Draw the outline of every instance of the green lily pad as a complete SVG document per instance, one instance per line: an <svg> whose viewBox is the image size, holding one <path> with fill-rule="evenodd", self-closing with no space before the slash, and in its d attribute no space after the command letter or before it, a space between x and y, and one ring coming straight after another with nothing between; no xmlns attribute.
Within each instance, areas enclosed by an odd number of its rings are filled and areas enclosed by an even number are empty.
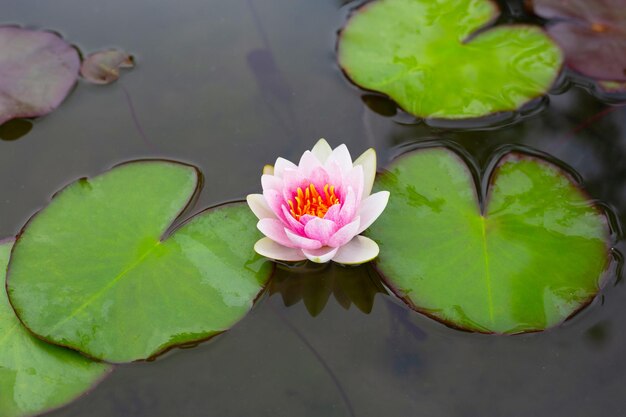
<svg viewBox="0 0 626 417"><path fill-rule="evenodd" d="M404 110L418 117L454 119L474 118L505 111L515 111L528 102L545 94L559 74L562 63L562 55L557 45L538 27L530 25L500 25L478 32L497 18L500 13L495 3L488 0L377 0L366 4L355 11L340 34L338 46L338 60L345 73L358 86L386 94L396 101Z"/></svg>
<svg viewBox="0 0 626 417"><path fill-rule="evenodd" d="M2 291L0 295L0 415L4 417L16 417L31 416L64 405L87 391L110 371L110 366L92 361L72 351L45 343L31 335L21 324L15 315L6 296L6 292ZM4 285L7 266L13 242L0 243L0 282Z"/></svg>
<svg viewBox="0 0 626 417"><path fill-rule="evenodd" d="M515 333L541 330L560 323L587 304L598 292L609 258L607 219L572 181L569 175L551 163L522 153L510 152L500 159L491 173L486 197L477 198L477 189L472 172L457 154L445 148L430 148L412 152L400 158L377 180L376 187L390 191L391 197L385 212L370 228L370 236L378 242L381 248L377 266L395 292L412 307L452 326L473 331L492 333Z"/></svg>
<svg viewBox="0 0 626 417"><path fill-rule="evenodd" d="M9 268L7 289L13 306L24 324L43 339L78 350L89 356L111 362L125 362L149 358L171 347L205 339L228 329L247 313L272 272L271 264L255 254L252 249L260 234L255 229L256 219L245 204L231 204L208 210L194 217L168 236L164 236L169 227L194 196L199 183L198 173L193 167L168 161L144 161L123 165L95 178L79 180L62 191L26 225L15 245Z"/></svg>

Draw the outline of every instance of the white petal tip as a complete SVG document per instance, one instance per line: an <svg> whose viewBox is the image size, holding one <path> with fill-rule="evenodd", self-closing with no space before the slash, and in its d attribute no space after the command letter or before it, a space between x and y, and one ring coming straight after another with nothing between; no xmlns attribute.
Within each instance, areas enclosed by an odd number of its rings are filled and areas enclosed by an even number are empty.
<svg viewBox="0 0 626 417"><path fill-rule="evenodd" d="M372 240L363 236L357 236L348 243L340 248L337 254L333 259L334 262L346 265L359 265L371 261L377 257L379 253L379 246Z"/></svg>
<svg viewBox="0 0 626 417"><path fill-rule="evenodd" d="M274 175L274 166L268 164L264 166L262 172L263 175Z"/></svg>
<svg viewBox="0 0 626 417"><path fill-rule="evenodd" d="M324 247L316 250L304 250L302 251L306 258L315 263L326 263L332 260L337 253L339 248Z"/></svg>
<svg viewBox="0 0 626 417"><path fill-rule="evenodd" d="M249 194L246 198L247 203L251 210L255 215L258 219L269 218L276 218L276 217L272 210L269 208L263 195L259 194Z"/></svg>
<svg viewBox="0 0 626 417"><path fill-rule="evenodd" d="M287 261L289 262L305 260L306 258L300 249L290 248L281 245L266 237L264 237L255 243L254 248L255 252L262 256L279 261Z"/></svg>

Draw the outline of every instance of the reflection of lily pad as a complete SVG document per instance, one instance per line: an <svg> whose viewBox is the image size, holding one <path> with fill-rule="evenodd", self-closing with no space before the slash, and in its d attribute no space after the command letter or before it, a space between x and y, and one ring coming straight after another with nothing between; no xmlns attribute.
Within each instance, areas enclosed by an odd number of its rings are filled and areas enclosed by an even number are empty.
<svg viewBox="0 0 626 417"><path fill-rule="evenodd" d="M4 291L0 295L0 415L4 417L17 417L34 415L49 409L58 407L76 398L90 388L110 370L109 366L91 361L74 352L48 344L37 339L26 330L15 316ZM5 274L12 243L0 243L0 281L4 289Z"/></svg>
<svg viewBox="0 0 626 417"><path fill-rule="evenodd" d="M465 163L452 151L439 147L412 152L400 158L377 181L377 188L389 190L391 197L386 211L370 229L370 236L379 243L381 250L377 266L397 293L412 307L456 327L482 332L513 333L545 329L561 322L590 301L597 292L608 260L606 217L599 212L563 171L548 162L517 153L509 153L500 160L491 174L487 197L478 199L472 174ZM481 214L479 200L483 201L485 211Z"/></svg>
<svg viewBox="0 0 626 417"><path fill-rule="evenodd" d="M555 20L548 25L548 32L559 44L565 53L566 63L572 68L583 75L597 80L626 82L626 5L623 0L532 0L531 4L534 12L542 17Z"/></svg>
<svg viewBox="0 0 626 417"><path fill-rule="evenodd" d="M539 27L524 25L501 25L476 34L476 31L493 21L500 14L495 4L488 0L378 0L364 5L354 13L341 33L338 48L339 63L351 80L361 87L387 94L409 113L426 118L468 118L484 116L500 111L514 111L526 103L544 94L551 86L559 73L562 57L559 49Z"/></svg>
<svg viewBox="0 0 626 417"><path fill-rule="evenodd" d="M37 117L47 114L60 105L67 95L77 79L80 62L79 53L56 34L50 32L30 30L16 27L0 27L0 124L14 118L25 117Z"/></svg>
<svg viewBox="0 0 626 417"><path fill-rule="evenodd" d="M100 51L89 55L83 62L80 69L81 76L88 81L95 84L108 84L117 80L120 75L120 69L129 69L134 67L134 58L130 55L122 51L114 49Z"/></svg>
<svg viewBox="0 0 626 417"><path fill-rule="evenodd" d="M256 220L245 204L221 206L198 215L164 239L165 232L194 195L199 182L196 169L185 165L163 161L145 161L123 165L93 179L81 179L57 194L50 204L28 222L16 243L11 260L7 287L13 305L25 325L45 340L76 349L93 357L115 362L123 362L147 358L173 346L201 340L226 330L247 313L271 273L272 265L255 255L252 248L259 235L255 227Z"/></svg>

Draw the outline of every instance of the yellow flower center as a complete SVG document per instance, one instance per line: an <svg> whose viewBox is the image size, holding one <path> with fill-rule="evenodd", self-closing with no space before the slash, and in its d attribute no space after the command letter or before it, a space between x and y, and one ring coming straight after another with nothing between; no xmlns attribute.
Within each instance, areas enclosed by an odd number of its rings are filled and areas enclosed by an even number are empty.
<svg viewBox="0 0 626 417"><path fill-rule="evenodd" d="M338 198L335 194L335 187L328 184L324 185L323 190L323 195L318 192L315 186L312 183L303 190L299 186L293 199L288 201L291 215L297 220L299 221L301 216L306 215L306 214L323 218L330 207L340 202Z"/></svg>

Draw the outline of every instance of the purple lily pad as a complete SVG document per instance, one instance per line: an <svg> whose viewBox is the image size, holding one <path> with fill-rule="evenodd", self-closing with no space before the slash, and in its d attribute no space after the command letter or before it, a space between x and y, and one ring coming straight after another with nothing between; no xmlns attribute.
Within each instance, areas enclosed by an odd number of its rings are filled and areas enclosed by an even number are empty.
<svg viewBox="0 0 626 417"><path fill-rule="evenodd" d="M25 29L11 26L0 27L0 124L15 118L32 117L42 116L49 113L61 104L75 83L77 78L80 62L78 51L56 34L51 32Z"/></svg>
<svg viewBox="0 0 626 417"><path fill-rule="evenodd" d="M567 65L584 76L603 81L626 82L626 2L622 0L527 0L529 5L537 15L547 19L553 20L547 29L550 34L565 52Z"/></svg>
<svg viewBox="0 0 626 417"><path fill-rule="evenodd" d="M120 68L133 68L135 64L132 56L123 51L111 49L94 53L88 56L83 62L81 66L80 72L83 78L92 83L97 84L108 84L115 81L120 77Z"/></svg>

